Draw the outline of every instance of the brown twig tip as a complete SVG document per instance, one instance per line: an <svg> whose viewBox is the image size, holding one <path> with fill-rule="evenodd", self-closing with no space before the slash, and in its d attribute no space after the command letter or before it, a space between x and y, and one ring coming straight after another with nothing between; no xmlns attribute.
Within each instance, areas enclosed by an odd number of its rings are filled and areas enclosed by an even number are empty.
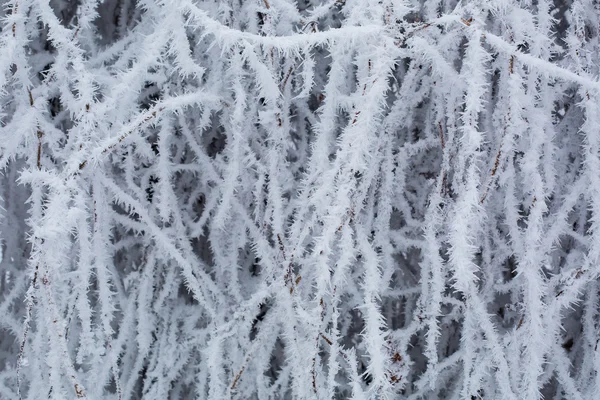
<svg viewBox="0 0 600 400"><path fill-rule="evenodd" d="M333 342L323 334L321 334L321 336L327 343L328 344L331 346L333 345Z"/></svg>
<svg viewBox="0 0 600 400"><path fill-rule="evenodd" d="M83 398L85 397L85 393L84 393L82 388L80 387L78 383L75 383L74 386L77 397L78 398Z"/></svg>
<svg viewBox="0 0 600 400"><path fill-rule="evenodd" d="M311 369L312 377L312 385L314 393L317 393L316 380L316 374L315 369L316 359L314 356L312 359L312 371Z"/></svg>
<svg viewBox="0 0 600 400"><path fill-rule="evenodd" d="M483 204L484 203L486 199L488 194L488 190L486 189L485 193L483 195L480 200L480 204Z"/></svg>
<svg viewBox="0 0 600 400"><path fill-rule="evenodd" d="M36 165L39 171L41 168L41 162L42 146L42 142L43 132L40 130L38 130L37 133L38 141L37 154L36 161Z"/></svg>
<svg viewBox="0 0 600 400"><path fill-rule="evenodd" d="M509 60L509 74L512 74L514 69L514 66L515 56L513 55L512 54Z"/></svg>
<svg viewBox="0 0 600 400"><path fill-rule="evenodd" d="M238 373L234 379L233 384L232 382L231 389L234 390L245 369L245 366L242 366L241 370Z"/></svg>
<svg viewBox="0 0 600 400"><path fill-rule="evenodd" d="M494 165L491 172L491 178L494 178L497 172L499 166L500 160L502 154L502 150L500 149L499 149L496 155ZM480 200L480 204L483 204L489 192L490 186L487 186L484 194Z"/></svg>
<svg viewBox="0 0 600 400"><path fill-rule="evenodd" d="M499 165L500 159L502 152L501 148L500 150L498 150L495 160L494 166L492 170L491 175L493 177L495 176Z"/></svg>
<svg viewBox="0 0 600 400"><path fill-rule="evenodd" d="M472 21L473 21L472 17L467 20L466 20L463 18L461 18L462 23L467 26L471 26Z"/></svg>
<svg viewBox="0 0 600 400"><path fill-rule="evenodd" d="M282 253L284 260L286 260L286 257L285 248L282 240L280 234L277 234L277 238L280 250Z"/></svg>
<svg viewBox="0 0 600 400"><path fill-rule="evenodd" d="M18 11L19 7L19 3L17 2L15 2L15 3L12 10L12 14L15 15ZM12 31L13 37L16 37L16 22L14 22L11 27Z"/></svg>
<svg viewBox="0 0 600 400"><path fill-rule="evenodd" d="M283 90L287 84L288 81L293 71L293 67L291 66L290 65L289 69L280 86L281 90Z"/></svg>

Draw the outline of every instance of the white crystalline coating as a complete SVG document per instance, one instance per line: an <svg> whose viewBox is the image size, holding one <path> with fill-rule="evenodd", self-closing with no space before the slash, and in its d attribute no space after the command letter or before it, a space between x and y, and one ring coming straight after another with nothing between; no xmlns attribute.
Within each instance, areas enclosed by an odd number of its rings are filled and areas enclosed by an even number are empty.
<svg viewBox="0 0 600 400"><path fill-rule="evenodd" d="M0 0L0 399L443 399L594 399L600 391L599 311L600 235L600 8L595 0L552 1L480 0Z"/></svg>

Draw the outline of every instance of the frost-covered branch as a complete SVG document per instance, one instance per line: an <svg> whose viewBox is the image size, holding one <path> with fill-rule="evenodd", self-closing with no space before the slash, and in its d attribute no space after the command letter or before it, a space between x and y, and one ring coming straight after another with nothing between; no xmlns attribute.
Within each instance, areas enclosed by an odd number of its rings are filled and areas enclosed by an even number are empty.
<svg viewBox="0 0 600 400"><path fill-rule="evenodd" d="M0 9L0 385L1 399L347 399L529 399L550 398L591 399L599 393L600 159L599 7L594 1L284 0L77 0L5 0Z"/></svg>

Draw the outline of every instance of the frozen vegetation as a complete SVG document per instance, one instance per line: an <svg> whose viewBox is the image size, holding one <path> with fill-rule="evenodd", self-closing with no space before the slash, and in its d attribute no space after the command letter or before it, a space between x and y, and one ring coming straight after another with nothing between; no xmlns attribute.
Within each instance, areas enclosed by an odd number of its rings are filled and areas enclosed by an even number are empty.
<svg viewBox="0 0 600 400"><path fill-rule="evenodd" d="M596 399L600 394L600 82L600 2L589 0L0 0L0 399L159 399L316 399L502 399Z"/></svg>

